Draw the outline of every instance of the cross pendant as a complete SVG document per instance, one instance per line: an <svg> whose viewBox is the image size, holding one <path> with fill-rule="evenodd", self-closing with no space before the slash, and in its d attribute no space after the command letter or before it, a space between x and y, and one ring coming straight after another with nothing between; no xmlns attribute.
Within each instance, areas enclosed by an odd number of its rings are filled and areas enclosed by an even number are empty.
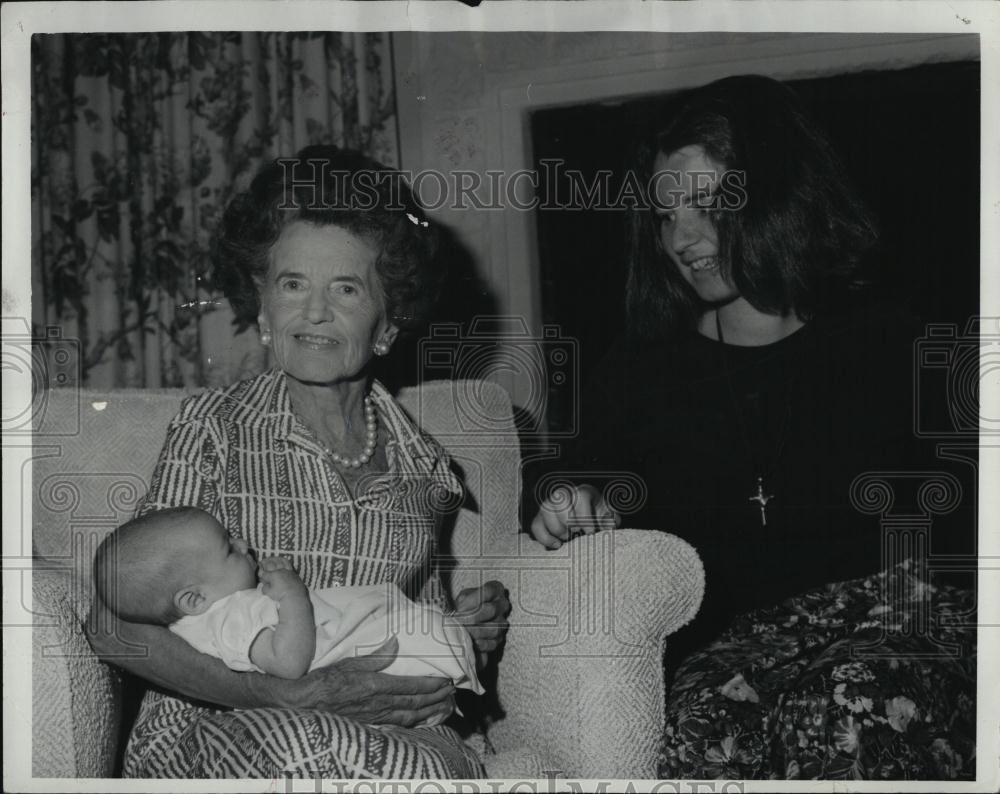
<svg viewBox="0 0 1000 794"><path fill-rule="evenodd" d="M753 502L758 502L760 509L762 526L767 526L766 515L766 504L775 497L770 494L764 494L763 477L757 476L757 493L747 500Z"/></svg>

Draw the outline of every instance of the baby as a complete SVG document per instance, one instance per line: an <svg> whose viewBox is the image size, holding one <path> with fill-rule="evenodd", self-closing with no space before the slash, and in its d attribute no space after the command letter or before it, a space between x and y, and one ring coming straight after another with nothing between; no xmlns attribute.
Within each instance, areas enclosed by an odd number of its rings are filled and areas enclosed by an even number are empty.
<svg viewBox="0 0 1000 794"><path fill-rule="evenodd" d="M234 670L263 672L286 678L297 678L314 669L342 659L371 654L394 635L398 642L397 658L382 672L399 675L427 675L451 678L456 686L481 694L484 690L476 676L475 657L470 637L460 625L447 623L438 607L411 602L396 585L337 587L309 592L288 561L280 557L265 558L258 567L244 539L232 538L215 518L198 508L180 507L149 513L118 528L100 545L93 567L98 596L124 621L165 625L203 653L216 656Z"/></svg>

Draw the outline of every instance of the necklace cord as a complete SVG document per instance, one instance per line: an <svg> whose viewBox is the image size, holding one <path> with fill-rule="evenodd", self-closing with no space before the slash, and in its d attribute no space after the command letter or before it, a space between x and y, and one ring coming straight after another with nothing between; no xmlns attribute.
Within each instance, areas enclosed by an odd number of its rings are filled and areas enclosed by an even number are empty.
<svg viewBox="0 0 1000 794"><path fill-rule="evenodd" d="M715 321L722 363L722 367L731 404L736 416L746 462L753 468L756 481L756 494L748 500L758 502L761 513L762 524L766 525L766 504L774 495L765 495L764 490L764 480L770 478L776 471L784 454L791 428L792 402L797 368L793 369L787 388L784 413L779 431L773 460L769 462L755 455L742 405L737 397L731 373L729 357L718 310L715 310ZM766 410L759 423L763 426Z"/></svg>

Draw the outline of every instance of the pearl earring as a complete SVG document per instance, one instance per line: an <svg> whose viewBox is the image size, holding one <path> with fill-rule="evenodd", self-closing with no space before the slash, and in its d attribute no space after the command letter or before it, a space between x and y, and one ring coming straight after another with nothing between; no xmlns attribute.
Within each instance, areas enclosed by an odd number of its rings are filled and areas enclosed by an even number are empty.
<svg viewBox="0 0 1000 794"><path fill-rule="evenodd" d="M384 356L388 354L390 347L388 343L381 341L376 343L373 347L373 351L375 355L380 356Z"/></svg>
<svg viewBox="0 0 1000 794"><path fill-rule="evenodd" d="M261 331L260 336L260 341L262 345L270 345L272 337L270 331Z"/></svg>

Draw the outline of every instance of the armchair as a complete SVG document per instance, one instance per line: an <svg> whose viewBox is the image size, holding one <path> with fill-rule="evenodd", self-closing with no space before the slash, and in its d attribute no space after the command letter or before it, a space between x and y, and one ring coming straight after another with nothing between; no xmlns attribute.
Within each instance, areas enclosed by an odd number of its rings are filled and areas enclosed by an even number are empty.
<svg viewBox="0 0 1000 794"><path fill-rule="evenodd" d="M447 450L463 473L470 497L458 516L446 553L453 557L452 591L491 579L503 580L512 595L511 629L496 683L496 709L489 736L498 753L483 759L490 777L540 777L546 770L573 777L654 778L657 746L663 727L664 688L662 658L668 635L691 620L700 604L705 581L699 557L688 544L667 534L629 530L578 538L551 553L518 530L522 464L509 398L500 387L483 382L441 381L402 391L398 400ZM91 557L106 533L129 518L145 490L168 425L185 394L181 391L120 390L107 392L52 390L38 402L32 457L33 495L32 770L35 777L110 777L122 727L122 680L116 669L95 659L82 632L91 602Z"/></svg>

